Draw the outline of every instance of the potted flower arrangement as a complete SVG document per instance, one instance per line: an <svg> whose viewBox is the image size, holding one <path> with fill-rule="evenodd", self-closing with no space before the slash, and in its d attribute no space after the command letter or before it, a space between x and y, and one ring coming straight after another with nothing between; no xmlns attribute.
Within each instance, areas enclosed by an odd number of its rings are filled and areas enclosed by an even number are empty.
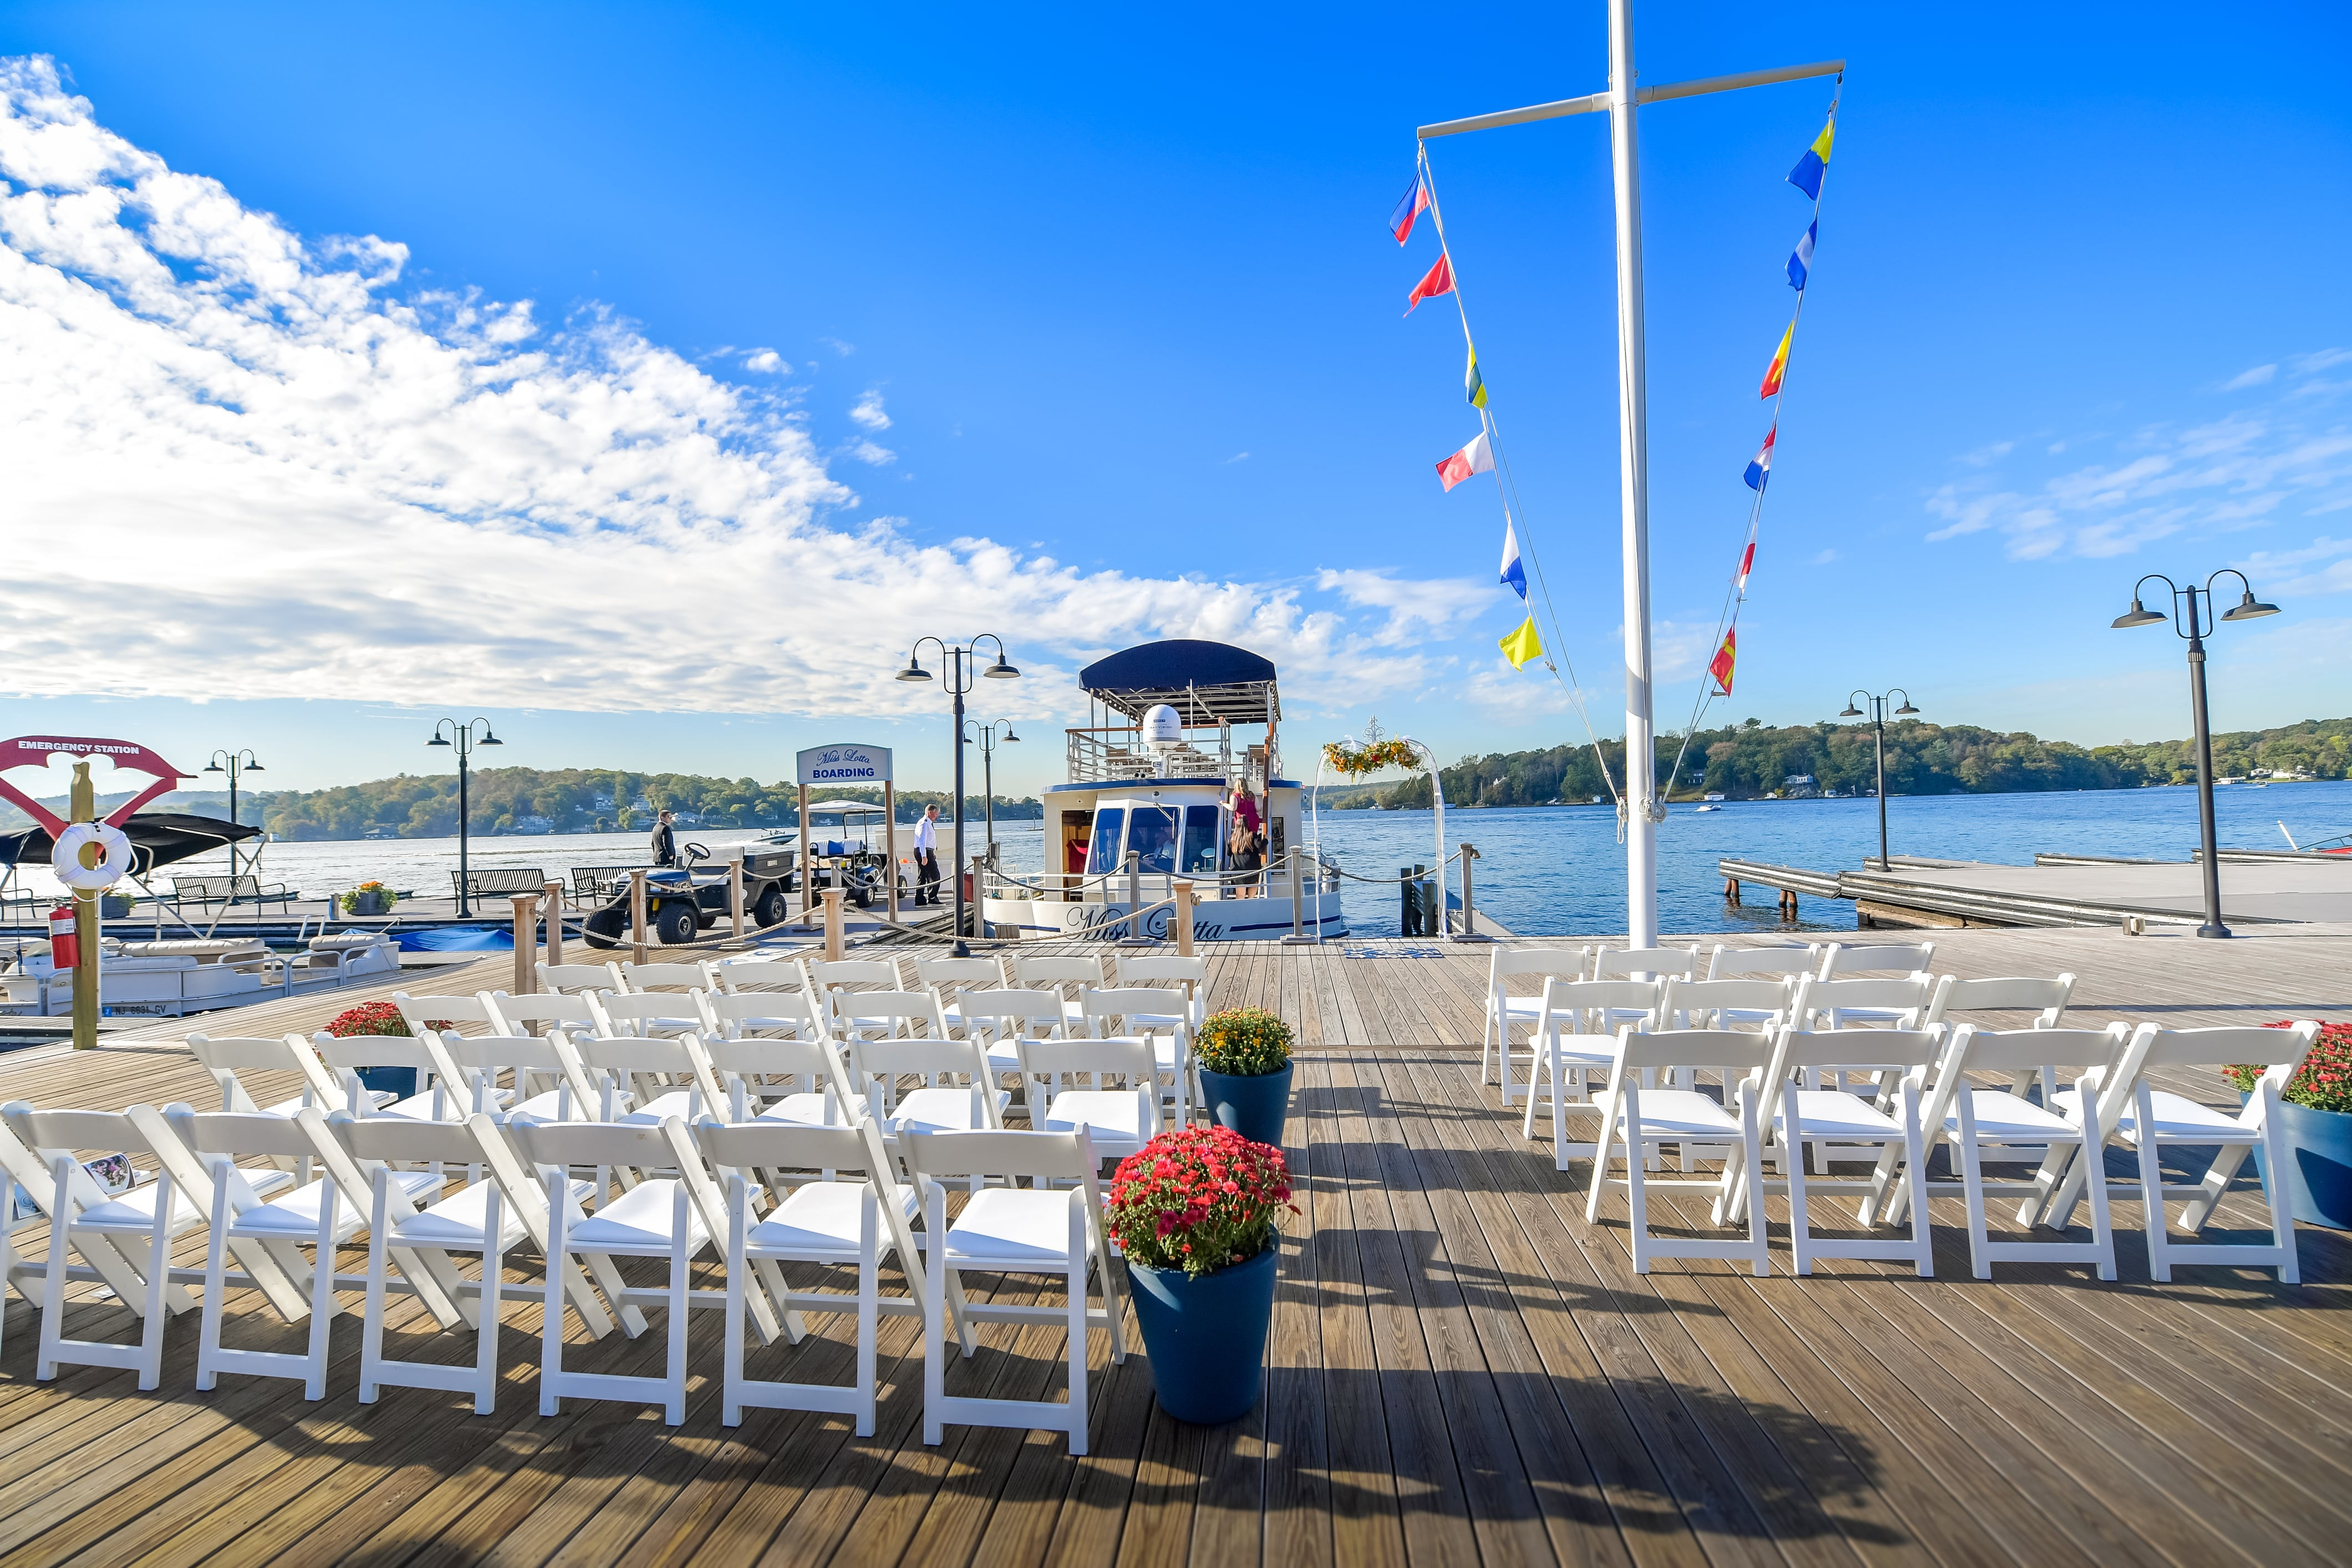
<svg viewBox="0 0 2352 1568"><path fill-rule="evenodd" d="M413 1033L395 1004L387 1000L358 1005L341 1013L329 1022L324 1032L338 1037L363 1036L408 1037ZM383 1067L359 1069L358 1076L366 1089L385 1090L403 1098L418 1093L417 1070L412 1068ZM425 1026L437 1030L455 1027L449 1020L430 1020Z"/></svg>
<svg viewBox="0 0 2352 1568"><path fill-rule="evenodd" d="M2271 1183L2261 1147L2254 1149L2255 1166L2276 1201L2288 1201L2294 1219L2339 1229L2352 1229L2352 1023L2324 1024L2309 1053L2281 1093L2280 1117L2290 1168L2284 1194ZM2222 1069L2242 1096L2249 1095L2265 1069L2245 1063ZM2281 1022L2269 1026L2290 1027L2292 1023Z"/></svg>
<svg viewBox="0 0 2352 1568"><path fill-rule="evenodd" d="M112 920L128 918L135 908L136 899L132 895L110 891L101 895L100 901L100 911L101 919Z"/></svg>
<svg viewBox="0 0 2352 1568"><path fill-rule="evenodd" d="M1138 1319L1160 1406L1177 1419L1211 1426L1237 1418L1255 1405L1263 1393L1265 1353L1276 1279L1276 1222L1282 1207L1297 1213L1281 1151L1223 1128L1192 1127L1161 1133L1118 1166L1106 1202L1107 1230L1125 1256Z"/></svg>
<svg viewBox="0 0 2352 1568"><path fill-rule="evenodd" d="M1282 1140L1293 1075L1289 1057L1293 1037L1291 1028L1276 1015L1257 1007L1225 1009L1205 1019L1194 1046L1205 1104L1213 1121L1250 1140L1278 1146Z"/></svg>
<svg viewBox="0 0 2352 1568"><path fill-rule="evenodd" d="M379 880L371 880L358 886L344 896L341 905L345 913L352 916L379 916L389 913L398 901L398 895Z"/></svg>

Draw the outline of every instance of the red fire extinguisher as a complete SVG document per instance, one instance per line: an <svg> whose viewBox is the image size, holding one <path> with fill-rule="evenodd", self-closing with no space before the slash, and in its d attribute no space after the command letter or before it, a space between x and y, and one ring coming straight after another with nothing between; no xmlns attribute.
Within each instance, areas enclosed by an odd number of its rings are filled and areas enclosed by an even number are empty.
<svg viewBox="0 0 2352 1568"><path fill-rule="evenodd" d="M78 969L79 953L75 909L70 903L54 908L48 916L53 968L59 973Z"/></svg>

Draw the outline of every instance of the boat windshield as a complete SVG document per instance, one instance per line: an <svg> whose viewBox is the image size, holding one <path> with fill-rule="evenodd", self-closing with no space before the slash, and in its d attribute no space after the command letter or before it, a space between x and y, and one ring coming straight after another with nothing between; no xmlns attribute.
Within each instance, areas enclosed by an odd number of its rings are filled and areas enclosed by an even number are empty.
<svg viewBox="0 0 2352 1568"><path fill-rule="evenodd" d="M1185 807L1184 836L1179 863L1179 874L1185 876L1213 876L1219 869L1219 853L1221 845L1219 807L1211 804L1196 804Z"/></svg>
<svg viewBox="0 0 2352 1568"><path fill-rule="evenodd" d="M1096 815L1091 832L1091 851L1087 869L1088 875L1103 875L1112 870L1119 865L1120 844L1125 815L1124 807L1101 808Z"/></svg>
<svg viewBox="0 0 2352 1568"><path fill-rule="evenodd" d="M1139 806L1134 809L1129 848L1137 854L1141 872L1166 874L1174 870L1178 834L1178 819L1175 808L1157 806Z"/></svg>

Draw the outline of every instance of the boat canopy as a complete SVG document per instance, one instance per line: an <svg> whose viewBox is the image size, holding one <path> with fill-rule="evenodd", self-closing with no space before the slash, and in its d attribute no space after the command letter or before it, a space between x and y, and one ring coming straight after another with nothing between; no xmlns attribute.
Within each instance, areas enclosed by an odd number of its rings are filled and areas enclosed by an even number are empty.
<svg viewBox="0 0 2352 1568"><path fill-rule="evenodd" d="M161 867L261 835L260 827L194 814L155 812L134 814L122 827L134 848L132 873L142 878ZM50 833L37 826L0 835L0 864L49 864L54 847Z"/></svg>
<svg viewBox="0 0 2352 1568"><path fill-rule="evenodd" d="M1271 724L1280 718L1275 664L1263 657L1238 647L1200 639L1170 639L1134 647L1097 660L1079 672L1078 682L1090 697L1136 721L1152 706L1164 703L1175 709L1186 726L1244 722Z"/></svg>

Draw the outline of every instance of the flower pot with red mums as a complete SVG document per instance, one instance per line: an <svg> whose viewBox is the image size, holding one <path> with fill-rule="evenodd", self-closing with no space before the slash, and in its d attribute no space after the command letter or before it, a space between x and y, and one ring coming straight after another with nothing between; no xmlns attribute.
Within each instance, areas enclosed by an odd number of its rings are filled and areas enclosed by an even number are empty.
<svg viewBox="0 0 2352 1568"><path fill-rule="evenodd" d="M2252 1152L2256 1169L2273 1202L2284 1200L2296 1221L2352 1231L2352 1023L2325 1024L2307 1056L2281 1094L2280 1129L2286 1145L2286 1193L2277 1193L2260 1145ZM2243 1095L2252 1089L2263 1069L2252 1065L2223 1069Z"/></svg>
<svg viewBox="0 0 2352 1568"><path fill-rule="evenodd" d="M1161 1133L1117 1168L1107 1201L1108 1229L1127 1260L1135 1309L1160 1405L1171 1417L1201 1425L1224 1424L1247 1413L1261 1398L1278 1257L1276 1219L1285 1207L1296 1214L1286 1162L1278 1149L1217 1126Z"/></svg>

